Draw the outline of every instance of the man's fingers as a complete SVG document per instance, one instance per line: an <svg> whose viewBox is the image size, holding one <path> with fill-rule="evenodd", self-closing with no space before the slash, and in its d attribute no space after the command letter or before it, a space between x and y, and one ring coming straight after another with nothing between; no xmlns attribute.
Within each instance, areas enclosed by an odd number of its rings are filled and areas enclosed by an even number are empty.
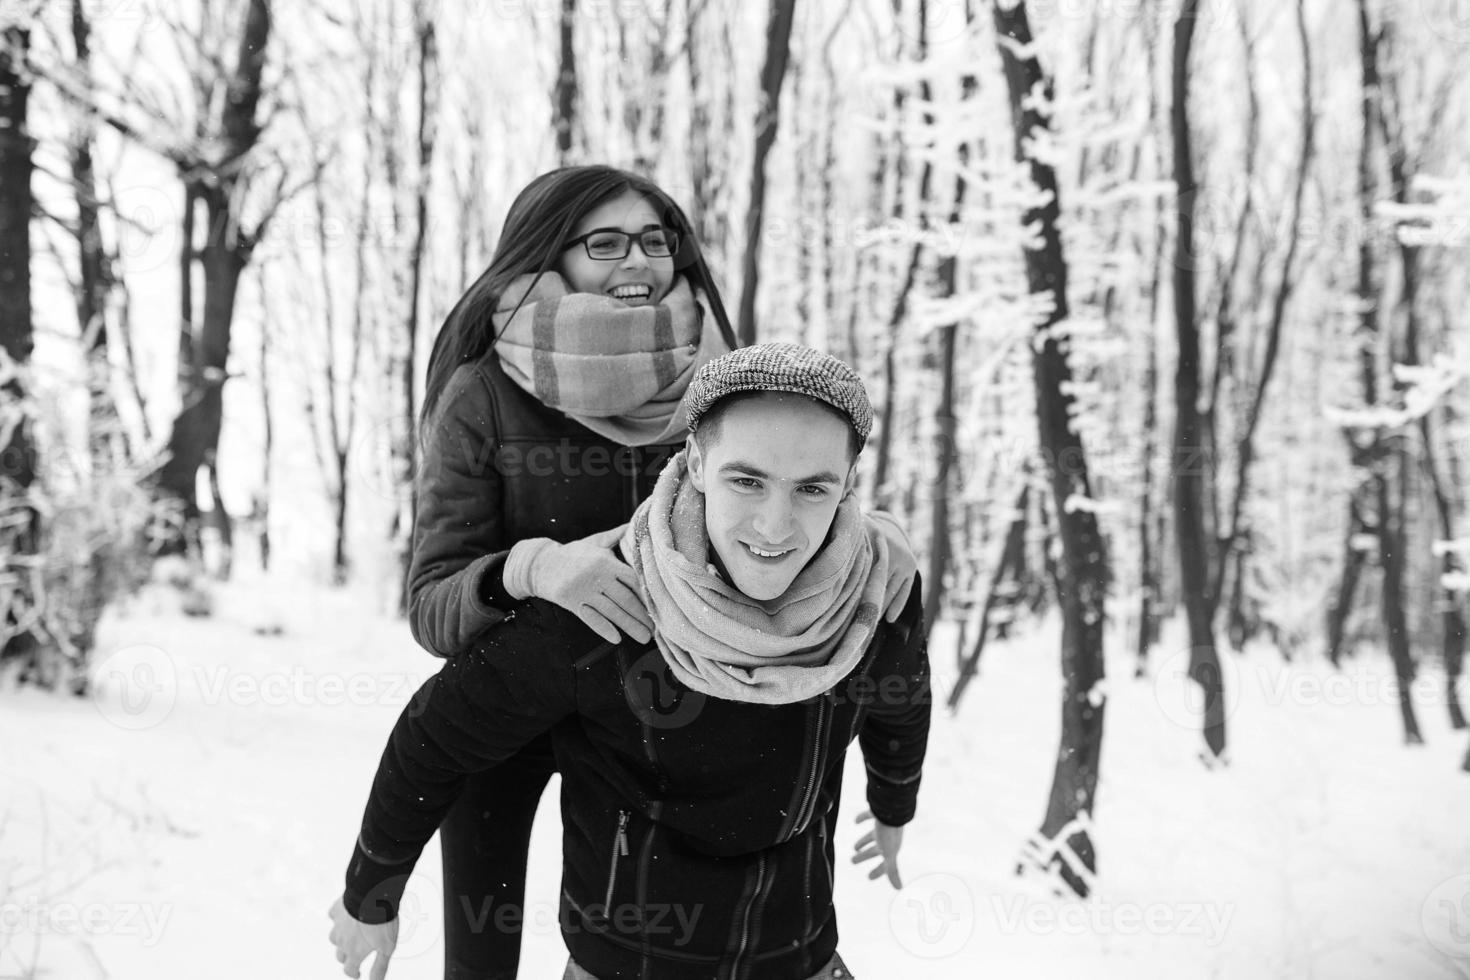
<svg viewBox="0 0 1470 980"><path fill-rule="evenodd" d="M874 819L872 812L869 810L864 810L857 815L856 822L862 822Z"/></svg>
<svg viewBox="0 0 1470 980"><path fill-rule="evenodd" d="M386 976L390 959L389 955L380 951L376 953L374 963L370 975L370 980L383 980Z"/></svg>
<svg viewBox="0 0 1470 980"><path fill-rule="evenodd" d="M885 874L885 868L883 865L879 865L869 872L868 876L868 880L875 880Z"/></svg>
<svg viewBox="0 0 1470 980"><path fill-rule="evenodd" d="M876 832L870 831L859 839L854 845L857 850L865 847L874 843L876 839Z"/></svg>
<svg viewBox="0 0 1470 980"><path fill-rule="evenodd" d="M895 862L890 861L888 864L888 877L893 887L897 890L901 890L903 888L899 873L898 868Z"/></svg>

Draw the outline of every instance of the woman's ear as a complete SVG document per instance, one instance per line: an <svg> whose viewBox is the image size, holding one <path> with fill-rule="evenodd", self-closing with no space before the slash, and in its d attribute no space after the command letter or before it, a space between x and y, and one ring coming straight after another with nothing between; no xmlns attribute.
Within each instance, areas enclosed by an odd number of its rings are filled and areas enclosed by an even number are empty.
<svg viewBox="0 0 1470 980"><path fill-rule="evenodd" d="M691 483L698 492L705 493L704 464L703 456L695 436L691 433L686 440L687 464Z"/></svg>

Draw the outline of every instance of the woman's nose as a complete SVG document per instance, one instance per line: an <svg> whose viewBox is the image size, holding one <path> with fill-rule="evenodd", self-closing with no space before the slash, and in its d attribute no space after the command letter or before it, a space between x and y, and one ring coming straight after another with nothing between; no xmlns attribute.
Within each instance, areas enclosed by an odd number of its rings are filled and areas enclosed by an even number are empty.
<svg viewBox="0 0 1470 980"><path fill-rule="evenodd" d="M629 252L622 262L622 266L626 268L637 268L646 267L650 262L638 239L634 239L630 244Z"/></svg>

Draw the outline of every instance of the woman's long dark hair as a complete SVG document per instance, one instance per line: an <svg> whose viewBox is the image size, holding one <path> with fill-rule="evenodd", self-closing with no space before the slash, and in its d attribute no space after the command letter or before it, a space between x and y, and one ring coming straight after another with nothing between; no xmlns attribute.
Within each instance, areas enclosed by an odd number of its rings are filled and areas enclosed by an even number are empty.
<svg viewBox="0 0 1470 980"><path fill-rule="evenodd" d="M733 330L689 220L681 208L653 182L636 174L602 165L561 168L536 177L519 194L509 209L492 261L451 310L435 340L429 361L420 426L426 426L450 377L460 365L476 361L487 353L495 341L491 316L501 295L513 280L525 274L553 271L578 221L599 205L630 189L650 200L664 226L679 232L680 246L674 257L675 272L685 274L693 287L704 290L720 331L732 349L736 346Z"/></svg>

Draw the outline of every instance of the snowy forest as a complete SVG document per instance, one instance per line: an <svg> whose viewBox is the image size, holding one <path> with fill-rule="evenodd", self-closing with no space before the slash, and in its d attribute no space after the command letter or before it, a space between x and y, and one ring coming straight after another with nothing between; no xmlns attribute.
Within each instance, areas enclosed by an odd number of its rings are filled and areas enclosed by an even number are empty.
<svg viewBox="0 0 1470 980"><path fill-rule="evenodd" d="M906 890L893 897L844 868L837 893L855 975L1470 977L1470 742L1464 662L1470 595L1470 13L1459 0L173 0L17 0L0 5L0 605L0 977L190 976L234 946L228 919L269 948L204 969L212 975L332 976L325 917L384 736L435 659L416 649L403 618L425 364L444 317L488 263L512 197L537 173L597 161L649 175L689 212L742 343L796 341L849 361L866 381L878 421L859 462L862 501L898 517L920 558L934 675L935 729ZM437 976L433 912L424 928L393 976ZM554 906L559 857L549 829L531 868ZM553 928L524 962L553 976L564 954ZM1192 913L1231 912L1219 935L1194 929ZM1124 914L1162 911L1165 928L1125 928Z"/></svg>

